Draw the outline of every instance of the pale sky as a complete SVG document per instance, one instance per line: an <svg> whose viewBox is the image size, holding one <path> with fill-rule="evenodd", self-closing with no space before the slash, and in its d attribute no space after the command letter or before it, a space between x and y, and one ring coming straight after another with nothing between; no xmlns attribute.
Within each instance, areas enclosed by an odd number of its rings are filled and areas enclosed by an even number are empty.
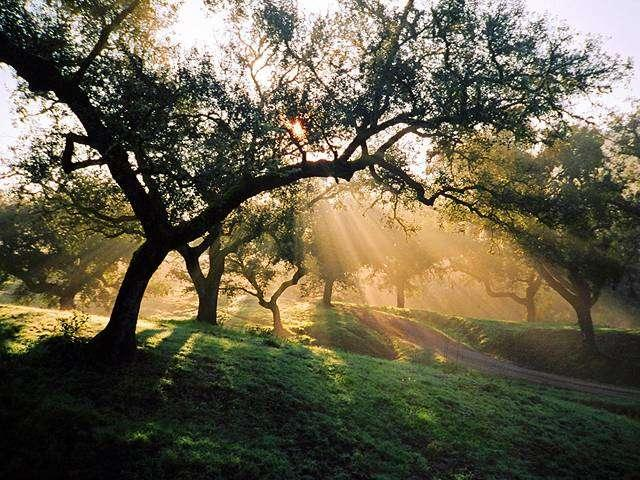
<svg viewBox="0 0 640 480"><path fill-rule="evenodd" d="M630 108L631 99L640 99L640 0L525 0L531 11L544 13L563 21L579 32L596 34L602 37L605 47L609 52L618 54L625 58L629 57L633 59L635 68L633 76L626 85L622 85L613 93L597 101L603 103L605 107L626 111ZM19 134L11 123L14 116L14 107L10 97L16 86L11 70L6 67L0 67L0 162L9 155L9 149ZM180 33L189 44L197 44L205 37L208 29L204 16L199 7L199 0L188 0L182 16L185 27L180 29ZM328 9L335 0L300 0L300 4L314 11L321 12ZM590 113L594 111L588 104L579 106L580 113Z"/></svg>

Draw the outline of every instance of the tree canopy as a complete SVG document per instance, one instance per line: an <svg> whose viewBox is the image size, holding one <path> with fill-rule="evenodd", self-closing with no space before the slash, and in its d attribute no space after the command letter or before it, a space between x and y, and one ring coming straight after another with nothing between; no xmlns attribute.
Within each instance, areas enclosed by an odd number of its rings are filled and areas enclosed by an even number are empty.
<svg viewBox="0 0 640 480"><path fill-rule="evenodd" d="M600 91L622 76L626 65L602 52L595 40L580 42L567 29L551 27L544 19L532 17L519 2L441 0L426 8L410 0L404 3L345 1L328 17L309 17L288 2L209 2L211 8L220 9L228 21L212 34L221 42L223 55L193 51L187 54L158 32L174 20L175 10L163 0L25 2L8 0L0 13L0 61L14 68L28 96L57 108L66 121L37 132L55 145L42 167L73 175L99 167L122 192L141 227L145 241L133 256L106 328L96 339L95 345L107 358L130 358L135 349L135 327L141 299L150 277L168 253L206 235L242 203L257 194L313 176L350 180L357 171L366 170L393 191L406 193L427 205L457 189L437 174L424 177L414 173L415 141L427 138L431 145L452 146L481 128L529 139L536 138L536 121L558 128L566 119L567 101L573 95Z"/></svg>
<svg viewBox="0 0 640 480"><path fill-rule="evenodd" d="M459 149L448 161L453 161L459 169L471 173L465 179L477 186L453 210L459 212L461 208L478 216L507 235L532 259L534 267L547 284L556 291L574 308L587 343L595 349L595 340L590 312L605 286L615 285L621 278L628 265L638 255L636 242L640 220L627 193L627 184L617 172L616 161L608 157L603 149L604 139L601 133L593 129L574 127L565 138L557 140L535 155L504 138L481 138Z"/></svg>
<svg viewBox="0 0 640 480"><path fill-rule="evenodd" d="M75 308L76 295L81 294L90 302L99 303L102 299L102 294L118 280L117 270L119 265L135 248L134 240L126 237L110 238L92 230L91 225L73 215L56 201L56 197L46 198L40 195L22 199L6 195L0 201L0 272L20 280L25 291L57 299L62 309Z"/></svg>

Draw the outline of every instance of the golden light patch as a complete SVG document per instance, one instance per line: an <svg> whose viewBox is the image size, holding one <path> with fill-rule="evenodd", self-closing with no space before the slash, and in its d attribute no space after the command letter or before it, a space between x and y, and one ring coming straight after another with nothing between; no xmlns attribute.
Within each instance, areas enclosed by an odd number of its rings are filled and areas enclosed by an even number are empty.
<svg viewBox="0 0 640 480"><path fill-rule="evenodd" d="M285 127L289 131L296 141L300 142L306 140L306 131L302 122L299 118L294 118L292 119L286 119L284 123Z"/></svg>

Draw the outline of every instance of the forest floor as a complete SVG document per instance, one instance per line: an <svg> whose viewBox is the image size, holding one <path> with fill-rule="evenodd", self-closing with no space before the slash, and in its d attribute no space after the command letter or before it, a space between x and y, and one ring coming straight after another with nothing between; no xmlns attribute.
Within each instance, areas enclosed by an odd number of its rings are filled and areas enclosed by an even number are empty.
<svg viewBox="0 0 640 480"><path fill-rule="evenodd" d="M104 317L91 317L80 338L71 342L60 337L61 318L69 318L69 313L5 305L0 307L0 426L0 478L129 479L247 479L499 479L640 479L640 402L627 398L586 394L485 375L446 362L414 363L410 349L399 339L385 338L363 322L356 322L343 305L335 309L311 309L298 304L297 337L283 342L260 328L213 327L181 319L147 319L139 322L139 355L134 364L117 368L92 364L84 354L83 340L104 326ZM346 352L360 336L356 347L393 360ZM339 345L331 349L311 345L330 340Z"/></svg>

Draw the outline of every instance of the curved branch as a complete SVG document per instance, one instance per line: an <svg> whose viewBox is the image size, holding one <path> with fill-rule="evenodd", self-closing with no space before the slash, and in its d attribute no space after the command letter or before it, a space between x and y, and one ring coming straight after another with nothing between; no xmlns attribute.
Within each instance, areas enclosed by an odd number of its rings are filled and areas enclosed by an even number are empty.
<svg viewBox="0 0 640 480"><path fill-rule="evenodd" d="M14 68L19 76L28 82L30 90L36 93L53 91L62 103L67 105L85 129L89 144L101 154L103 161L108 167L113 178L124 192L149 238L160 238L170 230L167 212L162 206L152 200L138 179L129 161L127 150L116 140L111 132L102 121L102 116L83 89L76 83L65 78L58 67L53 61L37 56L13 41L6 33L0 32L0 63L4 63ZM67 158L72 152L71 147L67 147Z"/></svg>
<svg viewBox="0 0 640 480"><path fill-rule="evenodd" d="M306 270L303 265L298 265L296 270L293 275L291 279L284 281L272 295L270 300L268 303L272 304L276 302L286 289L297 284L302 277L306 274Z"/></svg>
<svg viewBox="0 0 640 480"><path fill-rule="evenodd" d="M98 166L106 164L102 159L90 160L86 160L78 162L73 162L74 147L76 143L87 145L91 145L88 137L73 133L68 133L65 138L65 145L61 159L61 164L64 172L68 174L74 171L91 166Z"/></svg>

